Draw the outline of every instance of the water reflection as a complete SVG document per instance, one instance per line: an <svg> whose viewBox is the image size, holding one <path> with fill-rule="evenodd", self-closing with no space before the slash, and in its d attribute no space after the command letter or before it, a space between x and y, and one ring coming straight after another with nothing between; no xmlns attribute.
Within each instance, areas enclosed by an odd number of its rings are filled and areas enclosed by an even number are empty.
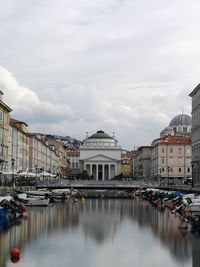
<svg viewBox="0 0 200 267"><path fill-rule="evenodd" d="M144 203L140 200L97 200L93 199L75 204L71 202L64 204L61 203L44 208L33 208L29 209L27 219L24 219L21 224L10 229L8 232L0 234L0 267L12 266L9 260L9 252L12 247L20 247L25 256L30 252L28 248L35 245L38 240L45 243L47 247L51 238L58 240L63 238L63 244L70 238L76 237L77 250L81 253L81 246L89 246L94 255L94 244L98 247L102 249L106 247L111 253L110 248L118 250L128 248L123 252L132 254L133 250L137 250L137 254L146 255L148 263L148 251L158 251L159 256L156 262L162 261L162 257L166 260L167 250L170 256L165 263L175 266L191 266L192 252L193 254L193 267L197 266L195 260L200 263L199 259L194 256L198 254L197 247L199 247L199 238L193 238L189 233L185 235L178 230L178 226L180 222L179 218L175 217L170 214L168 210L161 212L152 207L146 208ZM135 253L131 260L133 264L135 260L140 260ZM71 241L67 244L68 248L73 245L73 242ZM82 262L82 266L89 266L87 261L87 265ZM88 251L86 257L91 257ZM123 262L124 266L132 266L127 264ZM86 239L83 243L82 236ZM19 263L18 266L26 266ZM42 266L52 266L48 264ZM155 255L149 255L151 258ZM70 266L79 266L72 264ZM35 267L40 265L31 265ZM118 247L120 243L121 248ZM192 250L192 244L194 245Z"/></svg>

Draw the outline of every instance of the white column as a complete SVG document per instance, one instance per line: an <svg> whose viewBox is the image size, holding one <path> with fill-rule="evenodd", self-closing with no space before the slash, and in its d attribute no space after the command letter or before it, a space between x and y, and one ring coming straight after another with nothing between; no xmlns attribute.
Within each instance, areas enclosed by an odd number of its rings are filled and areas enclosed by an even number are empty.
<svg viewBox="0 0 200 267"><path fill-rule="evenodd" d="M84 170L86 170L86 163L84 161Z"/></svg>
<svg viewBox="0 0 200 267"><path fill-rule="evenodd" d="M108 180L112 179L111 178L111 165L109 163L108 168Z"/></svg>
<svg viewBox="0 0 200 267"><path fill-rule="evenodd" d="M92 164L90 164L90 177L92 174Z"/></svg>
<svg viewBox="0 0 200 267"><path fill-rule="evenodd" d="M105 180L105 164L102 164L102 180Z"/></svg>
<svg viewBox="0 0 200 267"><path fill-rule="evenodd" d="M98 180L98 164L96 164L96 180Z"/></svg>
<svg viewBox="0 0 200 267"><path fill-rule="evenodd" d="M114 174L116 177L117 164L115 162L114 166L115 170L114 168Z"/></svg>

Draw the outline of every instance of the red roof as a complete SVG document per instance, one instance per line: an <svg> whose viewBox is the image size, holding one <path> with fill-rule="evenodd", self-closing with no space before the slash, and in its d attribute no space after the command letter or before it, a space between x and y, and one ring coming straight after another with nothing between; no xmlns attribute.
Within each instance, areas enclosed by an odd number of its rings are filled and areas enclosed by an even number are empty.
<svg viewBox="0 0 200 267"><path fill-rule="evenodd" d="M68 151L66 152L68 156L80 156L80 151L78 150L70 150L72 151Z"/></svg>
<svg viewBox="0 0 200 267"><path fill-rule="evenodd" d="M155 142L157 144L191 144L191 137L185 136L176 136L171 135L167 136L164 136L157 139L152 142Z"/></svg>

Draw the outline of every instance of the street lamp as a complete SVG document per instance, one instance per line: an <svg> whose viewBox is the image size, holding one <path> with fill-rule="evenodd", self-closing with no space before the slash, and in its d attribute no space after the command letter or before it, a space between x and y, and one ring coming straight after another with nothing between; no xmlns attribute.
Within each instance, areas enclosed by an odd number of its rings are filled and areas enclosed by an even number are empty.
<svg viewBox="0 0 200 267"><path fill-rule="evenodd" d="M35 182L37 179L37 167L39 166L35 165Z"/></svg>
<svg viewBox="0 0 200 267"><path fill-rule="evenodd" d="M167 169L168 175L168 187L169 185L169 173L170 167L168 165Z"/></svg>
<svg viewBox="0 0 200 267"><path fill-rule="evenodd" d="M14 171L15 159L13 158L11 159L12 173L12 189L16 188L15 187L15 184Z"/></svg>

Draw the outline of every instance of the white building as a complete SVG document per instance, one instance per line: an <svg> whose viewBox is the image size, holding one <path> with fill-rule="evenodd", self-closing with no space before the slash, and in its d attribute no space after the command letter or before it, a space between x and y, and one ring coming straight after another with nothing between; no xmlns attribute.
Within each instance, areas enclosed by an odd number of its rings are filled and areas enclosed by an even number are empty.
<svg viewBox="0 0 200 267"><path fill-rule="evenodd" d="M83 171L85 170L93 179L98 180L109 180L121 173L121 146L119 146L117 140L113 137L110 136L103 131L99 131L86 139L85 140L80 148L80 170Z"/></svg>

